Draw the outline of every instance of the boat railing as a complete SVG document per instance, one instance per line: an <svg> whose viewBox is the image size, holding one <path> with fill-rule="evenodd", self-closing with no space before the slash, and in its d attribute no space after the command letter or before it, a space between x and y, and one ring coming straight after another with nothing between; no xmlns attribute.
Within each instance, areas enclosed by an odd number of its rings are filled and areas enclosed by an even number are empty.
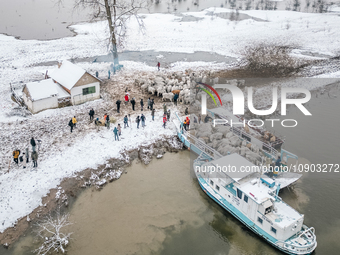
<svg viewBox="0 0 340 255"><path fill-rule="evenodd" d="M251 143L257 145L261 151L262 151L267 155L271 157L272 159L276 159L277 155L279 154L277 150L274 147L275 144L269 144L260 140L249 134L243 130L238 128L232 127L228 120L224 125L228 126L232 132L243 140L246 140L247 143ZM220 116L219 114L220 117L225 119L227 120L229 119L225 116ZM214 113L210 111L207 109L210 113L214 116Z"/></svg>
<svg viewBox="0 0 340 255"><path fill-rule="evenodd" d="M202 152L206 154L210 157L214 159L217 159L223 157L221 154L211 147L207 145L202 141L197 138L188 131L186 131L183 127L183 123L182 119L178 116L177 111L175 114L178 119L180 123L180 126L178 132L180 132L183 137L190 142L190 146L195 146ZM186 117L185 115L184 118Z"/></svg>

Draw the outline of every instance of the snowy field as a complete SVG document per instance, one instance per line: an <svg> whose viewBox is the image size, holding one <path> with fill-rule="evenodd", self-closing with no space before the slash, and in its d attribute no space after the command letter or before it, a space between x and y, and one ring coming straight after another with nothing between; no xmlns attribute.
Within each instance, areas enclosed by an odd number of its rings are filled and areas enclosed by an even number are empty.
<svg viewBox="0 0 340 255"><path fill-rule="evenodd" d="M12 227L16 220L30 213L37 207L41 205L41 198L47 195L50 189L57 187L63 178L72 177L78 172L88 168L95 168L101 164L105 164L106 160L113 158L121 158L121 160L126 160L120 156L125 151L136 149L141 145L146 146L151 144L157 140L167 137L173 136L175 133L174 125L170 125L165 130L162 126L162 115L156 116L154 123L147 114L146 127L137 129L134 122L132 128L122 129L121 141L115 141L111 126L111 131L102 126L100 132L88 130L86 134L78 132L81 127L74 129L73 134L77 139L69 140L69 144L64 144L60 151L55 151L49 152L49 157L42 161L38 160L38 169L33 169L30 162L28 168L16 167L7 174L0 175L0 232L3 232L7 227Z"/></svg>
<svg viewBox="0 0 340 255"><path fill-rule="evenodd" d="M146 129L137 131L136 127L130 132L123 131L123 140L115 143L112 131L103 130L98 133L86 127L81 133L78 129L70 136L66 120L76 114L101 104L101 100L63 109L49 110L27 118L8 115L16 105L11 99L9 83L26 82L43 79L42 75L50 66L34 66L39 63L64 59L88 57L107 54L107 22L73 25L72 27L78 34L77 36L46 41L28 40L19 40L10 36L0 35L0 121L4 130L0 130L2 136L6 133L6 128L13 128L20 132L21 125L28 127L27 136L44 121L50 117L54 120L50 122L53 139L46 139L44 143L57 141L60 145L58 150L52 150L38 159L39 168L35 171L24 170L20 168L0 176L0 232L11 226L20 218L28 214L41 204L41 198L46 195L51 188L56 188L63 178L73 176L76 172L105 163L107 159L119 156L122 151L151 143L163 135L170 136L175 134L173 127L166 129L161 128L161 116L157 116L155 121L156 125L152 125L148 115ZM130 22L124 50L140 51L149 50L172 52L188 52L201 51L214 52L226 56L240 57L240 53L245 46L260 42L269 42L295 46L294 56L305 57L302 52L309 52L321 54L331 57L339 55L340 35L340 17L336 14L319 14L279 11L239 11L263 21L248 19L240 21L232 21L217 17L218 13L231 11L223 8L211 8L201 12L187 13L183 15L198 17L198 21L183 22L181 16L169 14L154 14L144 15L145 30L140 32L134 20ZM226 67L221 64L203 62L178 62L173 64L170 70L183 71L188 68L221 69ZM98 71L101 78L106 78L109 63L78 63L92 74ZM122 62L125 72L146 71L154 71L156 67L146 66L141 58L141 62ZM1 143L1 151L11 151L16 144L15 137L7 137L12 143ZM340 77L339 73L321 76L324 77ZM85 115L79 125L85 127ZM6 139L1 137L1 142Z"/></svg>

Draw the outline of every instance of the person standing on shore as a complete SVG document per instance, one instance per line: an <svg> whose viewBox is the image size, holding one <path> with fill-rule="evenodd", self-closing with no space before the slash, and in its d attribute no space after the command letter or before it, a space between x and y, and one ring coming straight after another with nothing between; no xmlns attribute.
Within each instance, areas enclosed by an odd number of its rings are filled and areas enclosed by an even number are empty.
<svg viewBox="0 0 340 255"><path fill-rule="evenodd" d="M72 122L75 129L76 127L76 125L77 121L75 115L72 119Z"/></svg>
<svg viewBox="0 0 340 255"><path fill-rule="evenodd" d="M139 128L140 118L139 114L136 119L137 127L138 130Z"/></svg>
<svg viewBox="0 0 340 255"><path fill-rule="evenodd" d="M121 127L119 123L118 125L118 129L117 127L118 131L118 135L121 136Z"/></svg>
<svg viewBox="0 0 340 255"><path fill-rule="evenodd" d="M179 95L176 93L174 96L174 102L175 106L177 106L177 102Z"/></svg>
<svg viewBox="0 0 340 255"><path fill-rule="evenodd" d="M143 109L144 103L142 98L140 102L141 107L141 111L143 111Z"/></svg>
<svg viewBox="0 0 340 255"><path fill-rule="evenodd" d="M167 114L167 107L165 103L164 102L163 107L164 114Z"/></svg>
<svg viewBox="0 0 340 255"><path fill-rule="evenodd" d="M118 140L119 142L118 130L116 126L113 131L113 132L115 136L115 141Z"/></svg>
<svg viewBox="0 0 340 255"><path fill-rule="evenodd" d="M132 126L131 121L132 123L131 118L130 114L128 114L128 115L128 122L130 127L132 128Z"/></svg>
<svg viewBox="0 0 340 255"><path fill-rule="evenodd" d="M90 121L92 121L94 117L95 112L94 112L93 108L92 108L89 113L90 117Z"/></svg>
<svg viewBox="0 0 340 255"><path fill-rule="evenodd" d="M164 129L166 127L167 117L166 119L166 114L164 114L163 117L163 125Z"/></svg>
<svg viewBox="0 0 340 255"><path fill-rule="evenodd" d="M146 118L143 114L141 116L142 126L144 129L145 125L145 122Z"/></svg>
<svg viewBox="0 0 340 255"><path fill-rule="evenodd" d="M98 117L97 119L96 117L95 124L96 128L97 126L97 131L99 131L100 122Z"/></svg>
<svg viewBox="0 0 340 255"><path fill-rule="evenodd" d="M26 163L30 162L29 161L29 150L27 147L25 151L26 155L26 160L27 158ZM36 140L38 141L38 145L40 140ZM38 151L39 149L39 144L38 146Z"/></svg>
<svg viewBox="0 0 340 255"><path fill-rule="evenodd" d="M152 119L154 122L155 109L152 109L151 113Z"/></svg>
<svg viewBox="0 0 340 255"><path fill-rule="evenodd" d="M116 101L117 107L117 113L120 113L120 107L121 101L119 99Z"/></svg>
<svg viewBox="0 0 340 255"><path fill-rule="evenodd" d="M36 147L36 143L33 137L32 137L30 141L30 143L32 147L32 151L35 151Z"/></svg>
<svg viewBox="0 0 340 255"><path fill-rule="evenodd" d="M108 114L106 118L105 122L106 120L106 125L109 130L110 128L110 120L109 115Z"/></svg>
<svg viewBox="0 0 340 255"><path fill-rule="evenodd" d="M127 105L129 101L129 96L127 92L125 95L125 105Z"/></svg>
<svg viewBox="0 0 340 255"><path fill-rule="evenodd" d="M146 108L150 109L151 100L149 96L147 103L148 105L148 107Z"/></svg>
<svg viewBox="0 0 340 255"><path fill-rule="evenodd" d="M33 167L37 167L38 166L37 162L38 158L38 153L35 151L33 152L31 157L34 165Z"/></svg>
<svg viewBox="0 0 340 255"><path fill-rule="evenodd" d="M167 113L167 120L170 121L170 115L171 117L170 108Z"/></svg>
<svg viewBox="0 0 340 255"><path fill-rule="evenodd" d="M132 106L132 110L135 111L135 105L136 103L135 98L132 98L131 102Z"/></svg>
<svg viewBox="0 0 340 255"><path fill-rule="evenodd" d="M153 108L154 103L154 99L151 99L150 106L150 110L154 109Z"/></svg>
<svg viewBox="0 0 340 255"><path fill-rule="evenodd" d="M68 124L69 125L71 129L71 133L72 133L73 127L74 126L73 123L72 119L71 119Z"/></svg>
<svg viewBox="0 0 340 255"><path fill-rule="evenodd" d="M124 128L129 127L128 123L128 119L127 115L125 115L124 120Z"/></svg>
<svg viewBox="0 0 340 255"><path fill-rule="evenodd" d="M20 150L17 149L13 151L13 154L12 152L14 162L18 165L18 159L20 154Z"/></svg>
<svg viewBox="0 0 340 255"><path fill-rule="evenodd" d="M27 161L27 157L25 153L24 152L22 157L23 157L22 165L23 163L23 169L27 168L26 167Z"/></svg>
<svg viewBox="0 0 340 255"><path fill-rule="evenodd" d="M160 62L157 63L158 71L160 71Z"/></svg>

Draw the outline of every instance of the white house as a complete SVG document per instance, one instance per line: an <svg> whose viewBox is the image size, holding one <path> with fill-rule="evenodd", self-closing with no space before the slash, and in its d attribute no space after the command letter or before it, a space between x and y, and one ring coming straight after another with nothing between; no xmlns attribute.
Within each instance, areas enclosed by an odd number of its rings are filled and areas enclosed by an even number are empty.
<svg viewBox="0 0 340 255"><path fill-rule="evenodd" d="M28 108L32 113L36 113L46 109L57 108L58 106L58 90L55 83L52 79L47 79L41 81L35 82L31 82L26 84L23 89L23 99Z"/></svg>
<svg viewBox="0 0 340 255"><path fill-rule="evenodd" d="M80 67L66 60L62 61L64 62L58 64L58 68L50 71L48 76L61 85L63 89L69 93L73 105L81 104L87 101L94 100L100 98L100 80L90 74Z"/></svg>

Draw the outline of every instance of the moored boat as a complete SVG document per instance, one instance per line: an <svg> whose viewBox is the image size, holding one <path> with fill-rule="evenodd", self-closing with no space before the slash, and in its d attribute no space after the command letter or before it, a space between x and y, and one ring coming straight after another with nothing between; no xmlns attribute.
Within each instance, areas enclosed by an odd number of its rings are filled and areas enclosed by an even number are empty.
<svg viewBox="0 0 340 255"><path fill-rule="evenodd" d="M256 169L256 166L241 156L235 153L215 160L210 160L202 153L194 162L194 169L199 185L205 193L223 208L234 216L251 230L278 249L288 254L300 255L311 254L317 246L315 232L313 227L309 228L303 224L304 216L284 202L278 195L280 185L274 182L269 184L261 175L262 171L244 171L244 169Z"/></svg>

